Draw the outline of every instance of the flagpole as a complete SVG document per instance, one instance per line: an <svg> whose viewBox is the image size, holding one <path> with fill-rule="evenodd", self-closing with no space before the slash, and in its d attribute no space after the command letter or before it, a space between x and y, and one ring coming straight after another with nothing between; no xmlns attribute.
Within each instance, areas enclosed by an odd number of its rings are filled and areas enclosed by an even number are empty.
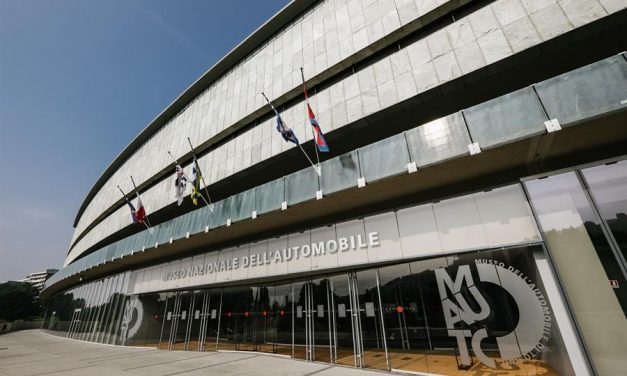
<svg viewBox="0 0 627 376"><path fill-rule="evenodd" d="M321 176L321 173L318 167L313 163L311 159L304 150L300 144L301 143L297 143L300 149L303 153L307 159L318 175L319 176ZM267 97L264 92L260 92L272 109L277 115L278 117L278 112L274 107Z"/></svg>
<svg viewBox="0 0 627 376"><path fill-rule="evenodd" d="M147 214L144 219L145 225L147 222L147 228L152 231L151 227L152 227L148 219L148 218ZM134 189L139 197L138 189L137 188L133 178L131 174L130 177L130 178L132 182Z"/></svg>
<svg viewBox="0 0 627 376"><path fill-rule="evenodd" d="M122 189L121 189L119 185L117 185L117 187L120 191L122 194L124 199L126 199L126 195Z"/></svg>
<svg viewBox="0 0 627 376"><path fill-rule="evenodd" d="M175 165L175 167L178 166L178 161L177 163L176 157L175 159L169 150L167 152L168 154L172 159Z"/></svg>
<svg viewBox="0 0 627 376"><path fill-rule="evenodd" d="M213 211L213 204L211 201L206 182L204 178L204 174L201 172L199 164L197 160L196 161L196 166L198 169L198 175L200 175L200 177L203 183L206 195L207 195L207 199L206 200L202 194L201 195L201 196L206 204L209 208L212 213ZM195 151L193 146L189 137L187 137L188 142L190 146L192 152L192 156L193 156L195 160ZM209 202L206 202L208 198Z"/></svg>
<svg viewBox="0 0 627 376"><path fill-rule="evenodd" d="M310 127L313 139L315 154L316 152L317 165L319 169L321 169L319 156L318 149L316 141L316 135L313 129L313 127ZM302 81L303 83L303 87L305 96L306 106L309 105L309 100L305 83L304 73L303 71L303 67L300 67Z"/></svg>

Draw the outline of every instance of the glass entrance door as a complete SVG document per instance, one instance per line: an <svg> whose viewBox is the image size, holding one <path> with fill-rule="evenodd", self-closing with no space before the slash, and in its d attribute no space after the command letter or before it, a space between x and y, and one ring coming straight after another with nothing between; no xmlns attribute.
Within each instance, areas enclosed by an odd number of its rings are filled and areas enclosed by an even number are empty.
<svg viewBox="0 0 627 376"><path fill-rule="evenodd" d="M176 292L166 298L164 313L160 338L158 347L161 349L176 350L189 350L190 336L192 336L192 329L194 317L193 309L197 294L188 292ZM199 332L199 323L196 324L196 332ZM195 335L195 346L198 346L197 342L197 338ZM200 322L200 316L195 320Z"/></svg>
<svg viewBox="0 0 627 376"><path fill-rule="evenodd" d="M221 300L222 298L221 290L212 290L203 292L196 298L196 304L198 304L202 298L201 307L198 346L198 351L216 351L220 317Z"/></svg>
<svg viewBox="0 0 627 376"><path fill-rule="evenodd" d="M272 341L272 351L278 354L291 356L292 352L292 307L293 297L291 283L284 285L279 285L272 288L269 301L267 333L266 337L268 341Z"/></svg>
<svg viewBox="0 0 627 376"><path fill-rule="evenodd" d="M194 300L194 294L185 292L187 293L181 293L177 294L178 302L175 309L171 340L171 349L176 350L186 350L188 343L188 335L192 318L189 314L192 312Z"/></svg>
<svg viewBox="0 0 627 376"><path fill-rule="evenodd" d="M291 285L270 286L260 287L257 308L255 323L255 331L257 347L257 351L286 355L291 356L292 335L291 316L291 306L292 298Z"/></svg>
<svg viewBox="0 0 627 376"><path fill-rule="evenodd" d="M333 308L331 313L332 343L332 362L344 365L382 369L388 369L385 343L384 328L382 322L381 309L376 269L361 272L330 277L332 293L330 299Z"/></svg>
<svg viewBox="0 0 627 376"><path fill-rule="evenodd" d="M411 273L409 263L381 268L379 272L383 319L386 335L385 339L388 348L390 368L415 372L428 372L427 359L427 354L431 346L422 301L419 275Z"/></svg>
<svg viewBox="0 0 627 376"><path fill-rule="evenodd" d="M309 336L312 347L311 356L311 360L326 362L331 362L333 350L330 316L330 287L329 280L325 278L312 281L309 288L310 295L308 311L307 311L310 322L309 326L311 331Z"/></svg>
<svg viewBox="0 0 627 376"><path fill-rule="evenodd" d="M318 361L331 362L333 357L334 349L334 344L332 338L331 321L330 284L329 280L325 278L312 281L307 281L294 284L295 297L294 322L294 357L311 361Z"/></svg>
<svg viewBox="0 0 627 376"><path fill-rule="evenodd" d="M354 336L355 328L355 324L353 313L353 304L351 282L349 275L337 275L329 278L330 282L330 301L331 305L332 351L332 363L353 366L358 364L356 356L357 353L356 348L357 343Z"/></svg>
<svg viewBox="0 0 627 376"><path fill-rule="evenodd" d="M370 368L384 370L388 370L387 352L385 344L386 340L382 321L380 299L380 294L377 279L378 279L377 270L372 269L349 275L349 281L352 282L354 299L353 306L357 313L356 318L359 330L355 334L360 344L359 353L360 366Z"/></svg>
<svg viewBox="0 0 627 376"><path fill-rule="evenodd" d="M163 313L162 325L159 340L158 349L170 349L170 335L172 326L173 318L173 311L177 296L176 294L166 293L165 296L165 305Z"/></svg>
<svg viewBox="0 0 627 376"><path fill-rule="evenodd" d="M222 302L220 318L219 336L218 345L220 350L231 350L256 351L256 334L255 330L256 310L256 302L258 298L258 287L236 287L234 288L227 288L223 290Z"/></svg>
<svg viewBox="0 0 627 376"><path fill-rule="evenodd" d="M376 271L372 270L366 272L343 274L320 279L294 283L295 302L294 307L294 357L311 361L319 361L359 367L369 367L383 369L387 369L382 321L377 282Z"/></svg>
<svg viewBox="0 0 627 376"><path fill-rule="evenodd" d="M205 293L201 291L196 291L190 294L191 299L188 323L187 328L187 344L185 350L196 351L200 350L200 341L201 323L202 319L201 315L203 311L203 298Z"/></svg>

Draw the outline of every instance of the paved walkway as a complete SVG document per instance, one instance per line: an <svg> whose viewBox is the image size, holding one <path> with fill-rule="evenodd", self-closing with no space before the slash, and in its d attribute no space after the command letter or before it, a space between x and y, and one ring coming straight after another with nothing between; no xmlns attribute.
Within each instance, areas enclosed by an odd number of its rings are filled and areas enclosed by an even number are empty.
<svg viewBox="0 0 627 376"><path fill-rule="evenodd" d="M207 353L176 351L165 351L147 348L134 348L103 345L71 340L50 335L39 330L25 330L6 334L0 336L0 376L70 375L109 376L144 375L156 376L177 375L213 375L228 376L232 375L307 376L383 376L391 374L381 372L342 367L319 363L313 363L257 353L229 352Z"/></svg>

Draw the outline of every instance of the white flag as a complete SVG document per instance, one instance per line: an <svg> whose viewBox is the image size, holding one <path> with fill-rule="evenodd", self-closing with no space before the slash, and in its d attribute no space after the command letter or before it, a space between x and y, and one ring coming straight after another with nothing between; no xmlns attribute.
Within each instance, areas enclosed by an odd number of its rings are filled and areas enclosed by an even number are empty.
<svg viewBox="0 0 627 376"><path fill-rule="evenodd" d="M177 202L179 206L182 204L185 192L187 181L187 177L182 167L178 163L176 167L175 192L175 197L177 198Z"/></svg>

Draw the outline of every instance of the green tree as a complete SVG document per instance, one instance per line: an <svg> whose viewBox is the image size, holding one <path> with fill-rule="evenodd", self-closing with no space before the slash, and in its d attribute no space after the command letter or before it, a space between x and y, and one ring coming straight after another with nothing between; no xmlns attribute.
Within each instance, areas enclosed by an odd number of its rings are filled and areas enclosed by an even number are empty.
<svg viewBox="0 0 627 376"><path fill-rule="evenodd" d="M37 291L30 283L16 282L7 282L0 284L0 321L7 321L24 320L34 316L39 316L41 312L40 305L34 300L37 295Z"/></svg>

